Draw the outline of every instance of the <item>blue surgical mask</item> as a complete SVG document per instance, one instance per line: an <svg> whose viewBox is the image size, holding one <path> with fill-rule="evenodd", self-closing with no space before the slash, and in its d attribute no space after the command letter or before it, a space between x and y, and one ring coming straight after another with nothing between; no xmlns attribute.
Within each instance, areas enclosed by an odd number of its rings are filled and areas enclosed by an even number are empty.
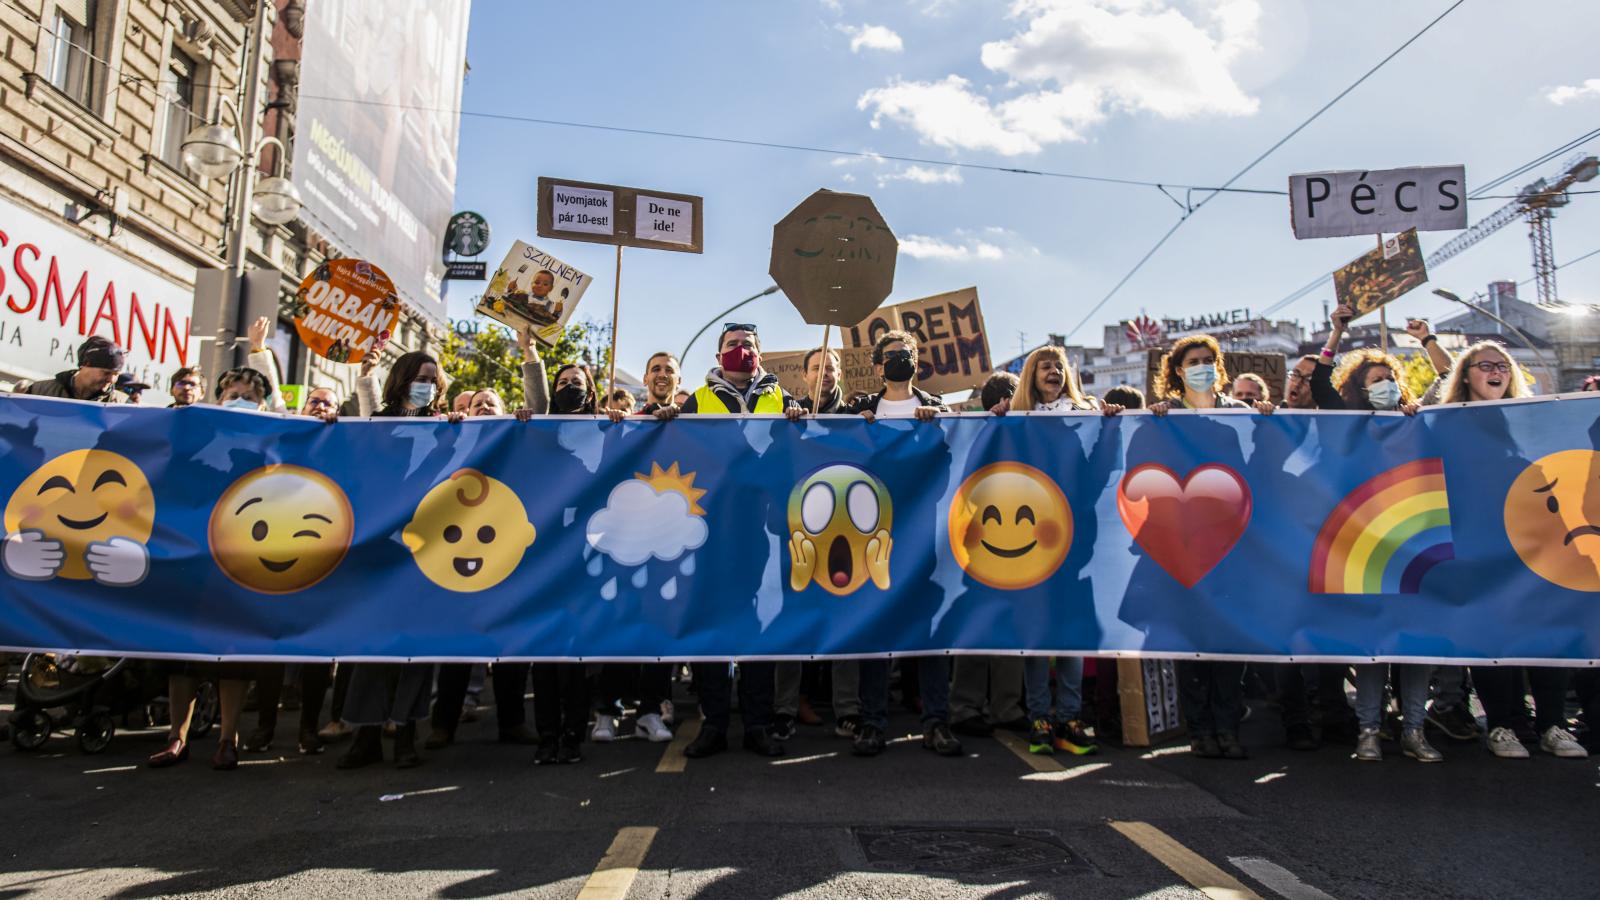
<svg viewBox="0 0 1600 900"><path fill-rule="evenodd" d="M408 388L408 399L413 406L421 408L430 406L434 400L437 392L437 387L434 383L417 381L410 384Z"/></svg>
<svg viewBox="0 0 1600 900"><path fill-rule="evenodd" d="M1211 391L1217 380L1217 370L1215 364L1197 364L1187 367L1184 371L1184 380L1187 387L1198 393L1203 393Z"/></svg>
<svg viewBox="0 0 1600 900"><path fill-rule="evenodd" d="M1369 401L1374 409L1380 411L1391 411L1396 409L1399 405L1401 397L1400 388L1394 380L1385 380L1366 386L1366 391Z"/></svg>
<svg viewBox="0 0 1600 900"><path fill-rule="evenodd" d="M230 409L260 411L260 404L245 398L232 398L222 403L222 407Z"/></svg>

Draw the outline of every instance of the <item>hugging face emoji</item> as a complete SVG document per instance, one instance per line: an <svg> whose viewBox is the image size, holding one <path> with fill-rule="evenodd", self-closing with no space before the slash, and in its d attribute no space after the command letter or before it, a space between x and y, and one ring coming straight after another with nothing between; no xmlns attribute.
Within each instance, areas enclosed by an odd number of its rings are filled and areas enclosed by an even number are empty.
<svg viewBox="0 0 1600 900"><path fill-rule="evenodd" d="M151 486L142 471L129 459L107 450L75 450L48 460L17 487L5 509L4 522L6 533L0 560L11 576L27 580L46 580L59 577L124 587L140 583L149 572L149 555L146 546L153 530L155 503Z"/></svg>
<svg viewBox="0 0 1600 900"><path fill-rule="evenodd" d="M1515 479L1507 494L1504 510L1505 527L1513 548L1528 568L1551 583L1576 591L1600 592L1600 452L1573 449L1550 454L1534 462Z"/></svg>
<svg viewBox="0 0 1600 900"><path fill-rule="evenodd" d="M949 511L949 536L953 554L959 566L975 579L988 586L1006 590L1017 590L1035 586L1050 577L1065 559L1073 535L1071 508L1059 487L1037 468L1014 462L1000 462L980 468L962 483Z"/></svg>
<svg viewBox="0 0 1600 900"><path fill-rule="evenodd" d="M792 493L788 508L791 563L790 588L799 592L813 581L832 595L844 596L854 592L870 578L879 589L890 588L889 561L891 549L892 505L888 490L874 475L853 465L837 464L821 468L801 482Z"/></svg>
<svg viewBox="0 0 1600 900"><path fill-rule="evenodd" d="M405 526L402 537L422 573L433 583L453 592L476 592L495 586L509 576L520 563L526 549L534 543L536 533L519 498L506 484L471 468L458 470L424 496L412 520Z"/></svg>
<svg viewBox="0 0 1600 900"><path fill-rule="evenodd" d="M349 500L337 484L321 473L295 465L277 464L253 470L229 486L213 509L208 528L211 552L219 568L235 582L251 590L269 594L291 593L310 587L329 575L345 557L353 537L353 515Z"/></svg>

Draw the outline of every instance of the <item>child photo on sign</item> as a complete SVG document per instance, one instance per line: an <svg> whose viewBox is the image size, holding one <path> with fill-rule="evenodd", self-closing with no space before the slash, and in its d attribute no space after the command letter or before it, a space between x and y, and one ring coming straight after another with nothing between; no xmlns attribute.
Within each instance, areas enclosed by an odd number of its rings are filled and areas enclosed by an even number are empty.
<svg viewBox="0 0 1600 900"><path fill-rule="evenodd" d="M528 244L518 241L491 279L487 290L480 300L476 311L517 331L531 326L537 336L547 343L554 342L590 281L589 276Z"/></svg>

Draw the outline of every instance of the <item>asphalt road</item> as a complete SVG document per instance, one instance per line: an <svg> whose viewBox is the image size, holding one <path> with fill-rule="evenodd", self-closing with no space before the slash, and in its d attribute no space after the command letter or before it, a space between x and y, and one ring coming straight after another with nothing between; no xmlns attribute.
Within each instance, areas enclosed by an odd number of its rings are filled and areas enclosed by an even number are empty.
<svg viewBox="0 0 1600 900"><path fill-rule="evenodd" d="M1599 761L1498 761L1478 746L1439 741L1447 762L1429 767L1393 755L1382 764L1357 764L1344 747L1299 754L1282 748L1274 714L1263 708L1245 724L1250 761L1200 761L1173 747L1041 760L993 739L967 739L967 759L940 759L907 737L877 759L856 759L828 728L802 729L781 761L739 752L684 763L674 746L631 740L586 747L579 765L536 769L530 749L496 744L492 714L462 729L458 742L415 769L334 770L335 753L299 758L288 735L232 773L209 770L210 740L183 767L155 772L141 765L162 740L158 731L119 734L105 753L85 757L70 738L57 736L35 755L0 748L0 898L69 896L480 896L502 894L551 898L956 897L1164 897L1233 896L1307 900L1408 897L1600 897ZM890 734L909 735L916 722L900 712Z"/></svg>

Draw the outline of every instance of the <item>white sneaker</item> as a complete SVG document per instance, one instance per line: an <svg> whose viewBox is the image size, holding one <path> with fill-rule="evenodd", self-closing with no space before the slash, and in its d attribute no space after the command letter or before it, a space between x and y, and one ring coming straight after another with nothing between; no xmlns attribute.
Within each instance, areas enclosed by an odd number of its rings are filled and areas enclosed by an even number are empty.
<svg viewBox="0 0 1600 900"><path fill-rule="evenodd" d="M1497 727L1490 732L1487 738L1487 746L1490 752L1500 758L1513 759L1525 759L1529 757L1528 751L1512 730L1504 727Z"/></svg>
<svg viewBox="0 0 1600 900"><path fill-rule="evenodd" d="M1588 758L1588 752L1575 738L1570 732L1558 726L1552 726L1542 734L1539 747L1544 751L1561 758L1578 759Z"/></svg>
<svg viewBox="0 0 1600 900"><path fill-rule="evenodd" d="M591 734L591 740L601 743L616 741L616 717L602 714L597 716L595 724Z"/></svg>
<svg viewBox="0 0 1600 900"><path fill-rule="evenodd" d="M636 732L643 734L650 742L670 742L674 737L673 733L664 722L662 716L655 714L647 714L638 719L636 725Z"/></svg>
<svg viewBox="0 0 1600 900"><path fill-rule="evenodd" d="M674 724L675 720L675 709L673 701L669 700L663 700L660 704L661 713L659 718L664 724L669 725Z"/></svg>

